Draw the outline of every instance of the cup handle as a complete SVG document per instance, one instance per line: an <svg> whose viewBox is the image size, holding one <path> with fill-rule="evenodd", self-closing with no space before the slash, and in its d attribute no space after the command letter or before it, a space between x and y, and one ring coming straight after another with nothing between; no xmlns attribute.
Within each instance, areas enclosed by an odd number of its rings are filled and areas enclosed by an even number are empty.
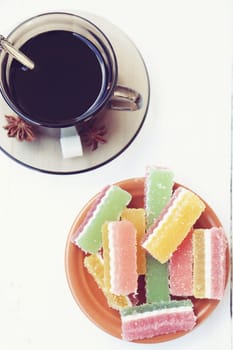
<svg viewBox="0 0 233 350"><path fill-rule="evenodd" d="M117 85L114 91L113 95L108 104L108 107L113 110L130 111L135 111L141 108L142 103L142 99L140 94L136 91L130 88L124 86L118 85Z"/></svg>

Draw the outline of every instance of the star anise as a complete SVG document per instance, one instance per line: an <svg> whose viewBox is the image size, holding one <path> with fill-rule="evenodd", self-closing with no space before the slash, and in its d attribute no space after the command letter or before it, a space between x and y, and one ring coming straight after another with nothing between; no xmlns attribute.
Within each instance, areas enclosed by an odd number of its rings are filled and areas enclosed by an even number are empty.
<svg viewBox="0 0 233 350"><path fill-rule="evenodd" d="M92 120L84 122L78 127L78 131L82 141L85 146L91 148L92 152L98 148L99 143L103 144L107 142L107 140L103 137L106 135L107 131L106 126L102 124L103 125L99 125L97 119L93 120Z"/></svg>
<svg viewBox="0 0 233 350"><path fill-rule="evenodd" d="M16 137L17 141L21 141L25 140L30 142L34 140L36 138L35 137L32 126L27 123L17 116L13 116L5 115L8 124L2 127L8 131L7 134L10 137Z"/></svg>

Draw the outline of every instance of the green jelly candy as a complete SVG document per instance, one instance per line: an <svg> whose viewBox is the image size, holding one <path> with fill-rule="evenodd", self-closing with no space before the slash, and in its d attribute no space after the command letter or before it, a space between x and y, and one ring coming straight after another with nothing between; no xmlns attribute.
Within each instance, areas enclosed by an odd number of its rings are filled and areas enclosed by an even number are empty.
<svg viewBox="0 0 233 350"><path fill-rule="evenodd" d="M74 243L80 247L83 251L91 253L97 253L102 246L102 234L101 230L103 225L106 221L113 221L118 220L123 209L127 206L131 199L131 194L117 186L114 185L109 187L103 196L98 200L98 204L94 209L92 213L88 212L86 222L82 228L77 232L76 236L73 240Z"/></svg>
<svg viewBox="0 0 233 350"><path fill-rule="evenodd" d="M157 302L162 301L168 301L170 300L168 280L168 263L162 264L152 257L151 255L147 254L146 259L147 270L146 273L146 299L147 303Z"/></svg>
<svg viewBox="0 0 233 350"><path fill-rule="evenodd" d="M147 174L145 184L145 199L147 222L147 227L151 226L156 218L158 217L163 209L166 205L170 198L172 194L173 183L173 178L174 176L172 171L168 169L164 168L154 167L148 167Z"/></svg>

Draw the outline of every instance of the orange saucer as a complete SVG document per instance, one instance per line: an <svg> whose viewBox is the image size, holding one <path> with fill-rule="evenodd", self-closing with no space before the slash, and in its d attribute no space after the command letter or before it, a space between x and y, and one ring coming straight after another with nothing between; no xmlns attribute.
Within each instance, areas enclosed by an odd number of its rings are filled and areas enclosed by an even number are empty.
<svg viewBox="0 0 233 350"><path fill-rule="evenodd" d="M71 242L71 238L82 222L86 214L90 208L95 198L94 196L85 206L75 219L67 239L65 254L65 266L68 283L73 296L76 302L87 317L100 328L109 334L113 336L121 339L121 322L119 313L115 310L111 309L108 305L104 295L84 266L83 261L86 254ZM129 206L135 208L142 208L144 205L144 178L135 178L122 181L116 184L132 194L132 200ZM203 322L214 310L220 301L208 299L196 299L192 297L191 299L193 303L197 321L195 328ZM214 226L223 226L216 215L205 201L206 208L194 227L210 228ZM178 332L176 333L168 334L146 339L134 341L138 343L156 343L168 341L185 335L188 332ZM229 248L227 248L226 281L226 285L228 280L229 270ZM175 188L181 185L175 184Z"/></svg>

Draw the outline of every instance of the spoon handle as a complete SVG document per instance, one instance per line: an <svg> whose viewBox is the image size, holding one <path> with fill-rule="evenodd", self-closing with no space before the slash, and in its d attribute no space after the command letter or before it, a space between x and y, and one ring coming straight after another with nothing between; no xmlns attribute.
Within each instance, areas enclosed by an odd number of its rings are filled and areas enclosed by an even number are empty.
<svg viewBox="0 0 233 350"><path fill-rule="evenodd" d="M14 47L7 39L0 35L0 47L1 47L9 54L22 64L25 66L30 69L33 69L35 65L33 61L20 51L14 48Z"/></svg>

